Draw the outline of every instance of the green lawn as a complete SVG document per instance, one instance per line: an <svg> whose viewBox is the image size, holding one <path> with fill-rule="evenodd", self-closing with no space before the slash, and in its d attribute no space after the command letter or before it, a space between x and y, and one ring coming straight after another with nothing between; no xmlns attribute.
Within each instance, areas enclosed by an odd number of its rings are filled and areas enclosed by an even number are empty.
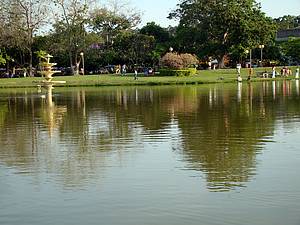
<svg viewBox="0 0 300 225"><path fill-rule="evenodd" d="M114 75L96 75L74 76L57 76L52 80L62 81L66 81L66 84L59 84L55 86L59 86L118 86L143 85L165 85L188 84L222 83L229 82L235 82L237 75L235 69L222 69L218 70L200 70L197 75L188 77L171 77L149 76L144 76L141 74L139 74L138 80L134 80L133 74L127 74L126 76ZM6 78L0 79L0 88L30 87L34 87L37 86L37 81L42 81L44 78L36 77L32 78L28 77L26 78ZM255 68L253 78L250 80L255 81L267 80L263 78L257 78L256 75L257 73L265 71L271 72L271 68ZM244 79L246 81L248 70L243 68L241 71L241 75ZM289 77L284 79L293 79L293 76ZM292 68L294 73L296 68ZM277 68L278 72L281 69ZM282 79L284 78L275 78L278 79Z"/></svg>

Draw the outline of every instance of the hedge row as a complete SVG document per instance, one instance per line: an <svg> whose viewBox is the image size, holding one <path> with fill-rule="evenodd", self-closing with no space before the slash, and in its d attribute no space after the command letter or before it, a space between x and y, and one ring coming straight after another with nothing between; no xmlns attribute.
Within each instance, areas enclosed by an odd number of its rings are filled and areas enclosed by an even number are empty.
<svg viewBox="0 0 300 225"><path fill-rule="evenodd" d="M172 69L160 69L160 76L191 76L196 74L197 72L196 68L190 68L186 69L180 69L176 70Z"/></svg>

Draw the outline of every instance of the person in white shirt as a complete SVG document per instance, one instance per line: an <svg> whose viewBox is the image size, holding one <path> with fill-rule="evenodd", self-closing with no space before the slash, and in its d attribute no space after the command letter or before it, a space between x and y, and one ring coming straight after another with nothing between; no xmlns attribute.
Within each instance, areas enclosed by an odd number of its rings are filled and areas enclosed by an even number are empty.
<svg viewBox="0 0 300 225"><path fill-rule="evenodd" d="M275 78L276 76L276 67L274 65L272 68L272 78Z"/></svg>

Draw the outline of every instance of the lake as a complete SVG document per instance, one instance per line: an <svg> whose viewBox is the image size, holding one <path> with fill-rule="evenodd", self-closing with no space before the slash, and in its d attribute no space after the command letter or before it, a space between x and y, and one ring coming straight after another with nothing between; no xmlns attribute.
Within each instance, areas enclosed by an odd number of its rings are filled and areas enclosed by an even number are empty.
<svg viewBox="0 0 300 225"><path fill-rule="evenodd" d="M219 84L192 86L162 86L87 88L23 89L0 90L0 225L51 225L55 224L72 225L93 224L114 225L200 225L300 225L300 93L299 80L233 84Z"/></svg>

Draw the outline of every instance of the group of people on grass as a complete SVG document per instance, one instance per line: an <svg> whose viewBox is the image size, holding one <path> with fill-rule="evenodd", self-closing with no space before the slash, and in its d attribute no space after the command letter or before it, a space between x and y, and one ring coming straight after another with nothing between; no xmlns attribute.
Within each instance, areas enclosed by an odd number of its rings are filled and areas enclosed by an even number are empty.
<svg viewBox="0 0 300 225"><path fill-rule="evenodd" d="M145 75L150 75L154 74L154 70L152 68L144 67L139 67L135 66L131 67L128 69L128 68L125 64L123 65L118 65L114 66L114 68L112 70L113 73L117 74L126 75L127 71L127 70L135 72L134 73L134 75L138 76L137 75L137 73L143 73Z"/></svg>
<svg viewBox="0 0 300 225"><path fill-rule="evenodd" d="M281 77L286 77L294 75L292 69L288 68L289 67L285 66L280 70L280 73ZM241 65L239 64L237 64L237 72L238 78L237 76L237 81L241 82L242 81L241 74ZM271 78L276 78L277 75L279 75L279 73L277 73L276 68L275 66L272 67ZM253 74L253 68L249 68L248 73L248 79L246 80L250 80ZM261 75L262 78L269 78L270 76L266 69ZM298 79L299 79L299 69L298 67L295 71L295 78Z"/></svg>
<svg viewBox="0 0 300 225"><path fill-rule="evenodd" d="M281 78L282 77L288 77L293 75L293 73L292 69L291 69L286 66L284 66L280 71ZM275 78L277 74L276 69L276 68L274 65L272 68L272 78ZM298 67L295 71L295 78L298 79L299 77L299 69Z"/></svg>
<svg viewBox="0 0 300 225"><path fill-rule="evenodd" d="M119 65L115 66L115 72L116 74L120 74L125 75L127 71L127 67L125 64L121 66L122 65Z"/></svg>
<svg viewBox="0 0 300 225"><path fill-rule="evenodd" d="M283 76L287 77L293 75L293 74L292 70L285 66L281 69L280 73L282 77ZM299 68L296 69L296 76L298 71L298 77L299 75Z"/></svg>

